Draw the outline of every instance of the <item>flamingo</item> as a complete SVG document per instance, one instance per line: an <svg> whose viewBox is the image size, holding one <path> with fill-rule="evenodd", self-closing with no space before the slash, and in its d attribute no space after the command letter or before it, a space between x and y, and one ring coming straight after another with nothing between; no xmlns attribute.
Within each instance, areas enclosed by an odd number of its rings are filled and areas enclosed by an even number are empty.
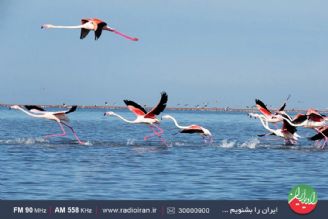
<svg viewBox="0 0 328 219"><path fill-rule="evenodd" d="M306 114L298 114L292 119L290 119L290 117L287 113L283 112L278 112L278 114L280 114L284 120L288 122L291 125L297 127L301 126L307 128L315 128L313 129L319 128L326 125L326 120L325 116L322 115L318 113L318 112L311 109L309 110L308 110Z"/></svg>
<svg viewBox="0 0 328 219"><path fill-rule="evenodd" d="M168 96L165 91L161 93L161 98L158 104L148 112L140 105L130 100L124 100L124 102L127 106L130 111L134 113L137 117L135 120L131 121L126 119L120 115L115 113L111 111L107 112L104 113L104 116L115 116L128 123L133 124L147 124L153 132L154 134L150 136L146 136L145 135L144 140L146 140L151 137L157 135L161 140L161 141L165 143L165 141L161 138L161 134L165 131L155 124L159 124L161 122L155 117L157 116L162 112L163 112L166 107L167 102L168 100Z"/></svg>
<svg viewBox="0 0 328 219"><path fill-rule="evenodd" d="M284 112L279 112L280 115L282 115L283 119L291 125L297 127L301 126L301 127L314 129L316 131L324 137L324 143L322 147L324 147L324 146L328 140L328 133L326 133L322 132L322 127L326 126L327 118L326 116L320 114L317 110L311 109L309 109L306 114L298 114L291 120L289 116Z"/></svg>
<svg viewBox="0 0 328 219"><path fill-rule="evenodd" d="M81 29L80 39L84 39L88 34L91 30L95 32L95 40L99 39L101 35L103 30L111 31L112 32L132 41L138 41L138 38L128 36L108 26L107 23L97 18L85 18L81 19L81 25L71 26L58 26L50 24L45 24L41 26L41 29L59 28L66 29Z"/></svg>
<svg viewBox="0 0 328 219"><path fill-rule="evenodd" d="M273 129L269 127L268 122L264 116L260 116L259 118L264 128L270 132L272 134L270 135L275 135L279 137L284 138L286 143L295 144L300 136L296 133L297 129L284 120L282 128L278 129ZM257 135L260 137L267 135L267 134L263 135Z"/></svg>
<svg viewBox="0 0 328 219"><path fill-rule="evenodd" d="M69 120L67 116L67 114L74 112L77 108L77 106L72 106L69 110L65 111L60 111L54 112L46 111L42 108L38 106L30 105L24 105L25 109L18 105L14 105L9 108L19 110L32 117L46 119L54 121L59 125L63 133L59 134L54 134L45 136L44 138L47 138L59 136L65 136L67 135L63 125L67 127L71 130L79 144L84 144L79 138L76 133L72 126L68 125Z"/></svg>
<svg viewBox="0 0 328 219"><path fill-rule="evenodd" d="M162 119L169 119L173 121L176 127L180 129L180 133L187 133L191 134L196 133L200 134L204 139L205 141L207 137L211 143L213 141L211 132L207 129L201 126L197 125L182 126L178 124L177 120L173 117L169 115L164 115L163 114Z"/></svg>
<svg viewBox="0 0 328 219"><path fill-rule="evenodd" d="M321 148L322 150L325 146L327 142L328 130L328 126L324 126L317 129L320 131L320 132L313 136L307 139L314 141L319 141L323 140L324 141L322 145L321 144Z"/></svg>
<svg viewBox="0 0 328 219"><path fill-rule="evenodd" d="M290 97L290 95L289 95L283 105L280 107L278 111L274 113L271 112L261 100L257 99L255 99L257 109L264 115L266 120L270 123L275 123L283 121L283 118L280 116L279 116L277 112L283 111L285 110L286 104ZM258 118L257 114L249 113L249 116L252 117Z"/></svg>

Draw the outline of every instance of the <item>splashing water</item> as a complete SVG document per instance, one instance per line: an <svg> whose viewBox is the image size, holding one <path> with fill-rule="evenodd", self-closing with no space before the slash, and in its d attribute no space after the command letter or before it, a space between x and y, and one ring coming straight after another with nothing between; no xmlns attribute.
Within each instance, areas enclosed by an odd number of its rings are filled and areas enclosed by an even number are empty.
<svg viewBox="0 0 328 219"><path fill-rule="evenodd" d="M251 138L251 139L243 143L242 143L240 147L246 147L251 149L255 149L256 147L260 142L258 139L259 138Z"/></svg>
<svg viewBox="0 0 328 219"><path fill-rule="evenodd" d="M136 139L132 138L128 138L127 141L126 145L135 145Z"/></svg>
<svg viewBox="0 0 328 219"><path fill-rule="evenodd" d="M183 142L174 142L174 145L177 146L182 146L187 145Z"/></svg>
<svg viewBox="0 0 328 219"><path fill-rule="evenodd" d="M236 141L235 140L229 141L227 139L223 139L219 145L220 147L227 148L231 148L235 146L236 145Z"/></svg>
<svg viewBox="0 0 328 219"><path fill-rule="evenodd" d="M42 137L38 137L34 138L22 138L10 139L6 139L0 140L0 144L11 144L15 145L19 144L26 145L32 145L38 143L46 143L50 142L46 139Z"/></svg>

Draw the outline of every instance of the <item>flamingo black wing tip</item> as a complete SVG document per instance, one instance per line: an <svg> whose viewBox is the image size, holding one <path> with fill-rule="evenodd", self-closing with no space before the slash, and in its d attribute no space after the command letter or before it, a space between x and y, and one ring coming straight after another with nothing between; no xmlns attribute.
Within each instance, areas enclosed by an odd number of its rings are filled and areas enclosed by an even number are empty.
<svg viewBox="0 0 328 219"><path fill-rule="evenodd" d="M164 98L165 98L166 102L168 100L168 96L166 92L164 91L161 92L161 97Z"/></svg>
<svg viewBox="0 0 328 219"><path fill-rule="evenodd" d="M131 101L126 99L122 101L127 105L131 105L130 104Z"/></svg>
<svg viewBox="0 0 328 219"><path fill-rule="evenodd" d="M64 113L67 114L68 114L76 111L77 107L77 105L73 105L69 110Z"/></svg>
<svg viewBox="0 0 328 219"><path fill-rule="evenodd" d="M32 110L33 109L41 111L46 111L44 109L38 106L34 105L24 105L24 107L28 110Z"/></svg>
<svg viewBox="0 0 328 219"><path fill-rule="evenodd" d="M259 99L255 99L255 103L260 105L264 103Z"/></svg>

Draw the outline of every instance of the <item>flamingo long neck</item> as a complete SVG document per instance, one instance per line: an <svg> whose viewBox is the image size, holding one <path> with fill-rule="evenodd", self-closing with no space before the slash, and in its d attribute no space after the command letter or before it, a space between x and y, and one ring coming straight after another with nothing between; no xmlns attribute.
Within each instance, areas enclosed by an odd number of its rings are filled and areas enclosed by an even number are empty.
<svg viewBox="0 0 328 219"><path fill-rule="evenodd" d="M268 130L268 131L272 133L276 133L276 130L271 129L269 126L267 121L266 121L264 116L259 116L259 118L264 128Z"/></svg>
<svg viewBox="0 0 328 219"><path fill-rule="evenodd" d="M282 118L292 126L297 127L303 126L304 124L304 122L303 122L299 124L294 124L291 120L284 117Z"/></svg>
<svg viewBox="0 0 328 219"><path fill-rule="evenodd" d="M121 115L114 113L113 114L113 115L128 123L132 123L131 124L135 123L135 121L128 120L121 116Z"/></svg>
<svg viewBox="0 0 328 219"><path fill-rule="evenodd" d="M47 28L53 28L68 29L80 29L84 27L83 25L68 26L63 26L55 25L51 25Z"/></svg>
<svg viewBox="0 0 328 219"><path fill-rule="evenodd" d="M175 118L171 116L168 116L169 120L170 119L174 122L175 126L181 129L182 129L186 128L184 126L180 126Z"/></svg>
<svg viewBox="0 0 328 219"><path fill-rule="evenodd" d="M28 115L32 117L40 118L44 118L44 117L42 114L38 115L40 114L35 114L31 113L28 111L24 109L19 106L18 105L18 109Z"/></svg>

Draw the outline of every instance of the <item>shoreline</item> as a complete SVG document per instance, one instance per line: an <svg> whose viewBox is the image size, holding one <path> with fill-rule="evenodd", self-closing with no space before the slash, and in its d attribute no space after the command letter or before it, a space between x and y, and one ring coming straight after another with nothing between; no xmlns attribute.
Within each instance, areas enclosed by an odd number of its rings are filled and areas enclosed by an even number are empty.
<svg viewBox="0 0 328 219"><path fill-rule="evenodd" d="M259 111L255 108L240 108L220 107L168 107L165 109L175 111L199 111L220 112L237 112L252 113L257 112ZM127 107L126 106L122 106L96 105L78 105L77 104L78 108L85 109L127 109ZM72 105L67 105L45 104L37 104L37 106L40 106L46 108L67 108ZM303 113L307 111L306 109L293 109L284 110L287 112ZM13 105L25 105L23 104L0 104L0 108L8 108ZM319 112L324 113L328 113L328 109L324 110L320 109L318 109ZM268 109L273 112L277 110L278 109ZM148 107L144 107L148 110L151 109Z"/></svg>

